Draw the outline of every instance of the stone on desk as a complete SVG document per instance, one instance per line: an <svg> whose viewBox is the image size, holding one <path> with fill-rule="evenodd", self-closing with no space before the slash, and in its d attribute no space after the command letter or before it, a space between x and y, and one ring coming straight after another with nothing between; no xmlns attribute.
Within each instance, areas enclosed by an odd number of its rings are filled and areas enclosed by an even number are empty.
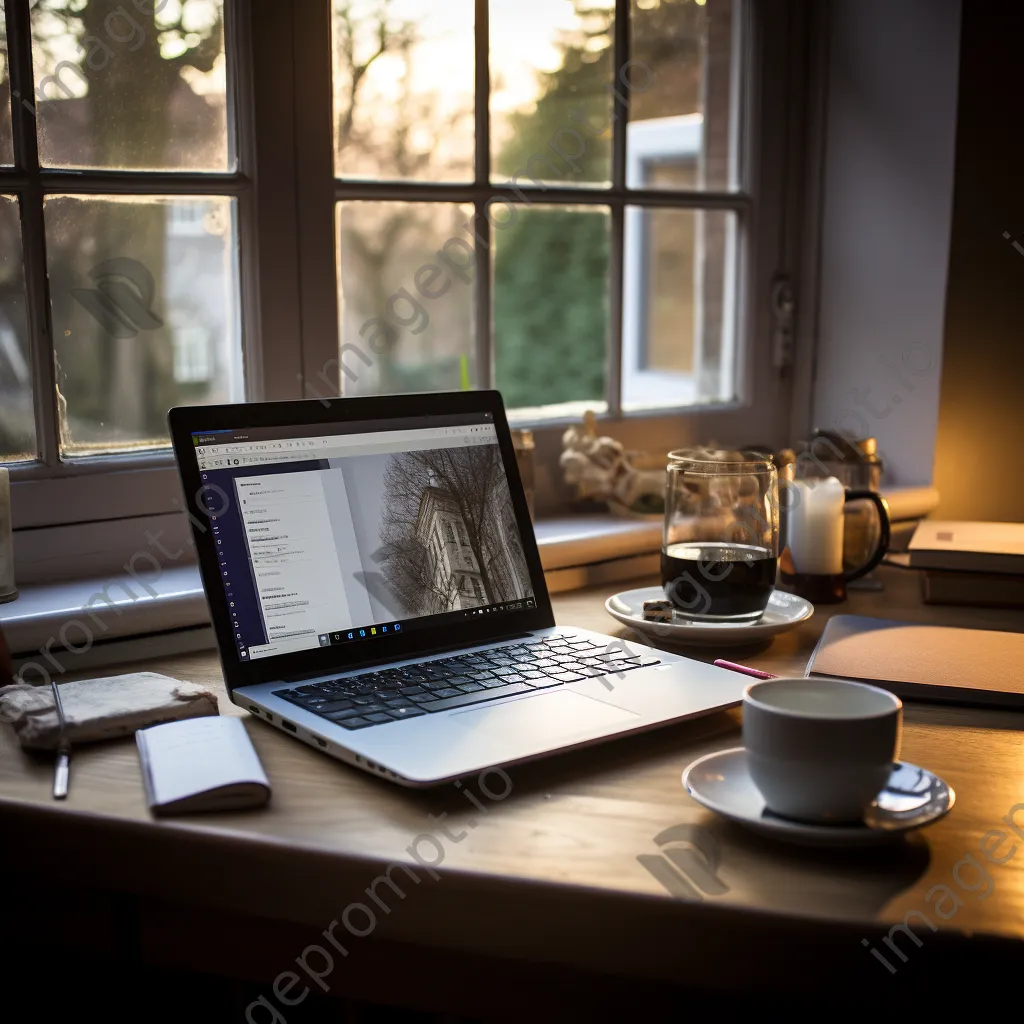
<svg viewBox="0 0 1024 1024"><path fill-rule="evenodd" d="M59 683L69 743L73 745L133 735L136 730L160 723L219 714L217 696L205 687L152 672L140 672L118 676ZM50 687L17 683L0 688L0 721L12 724L21 746L26 749L55 750L59 739L59 724Z"/></svg>

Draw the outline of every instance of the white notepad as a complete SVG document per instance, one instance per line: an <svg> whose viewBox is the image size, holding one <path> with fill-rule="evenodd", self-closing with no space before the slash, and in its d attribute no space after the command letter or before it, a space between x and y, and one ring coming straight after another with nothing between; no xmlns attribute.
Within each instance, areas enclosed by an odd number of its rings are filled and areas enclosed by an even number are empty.
<svg viewBox="0 0 1024 1024"><path fill-rule="evenodd" d="M203 717L154 726L136 733L148 804L155 814L165 814L233 810L265 805L270 796L270 785L241 718L237 717Z"/></svg>

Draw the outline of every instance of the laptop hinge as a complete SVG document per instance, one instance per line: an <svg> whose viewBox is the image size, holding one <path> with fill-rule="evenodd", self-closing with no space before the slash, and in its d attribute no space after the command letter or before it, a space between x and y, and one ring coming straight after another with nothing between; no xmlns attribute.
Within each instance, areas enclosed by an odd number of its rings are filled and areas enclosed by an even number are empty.
<svg viewBox="0 0 1024 1024"><path fill-rule="evenodd" d="M418 652L414 655L410 655L377 659L343 667L339 667L332 669L325 669L294 676L282 676L282 682L291 683L316 676L320 676L333 671L341 671L348 672L361 669L371 669L375 666L418 657L426 658L438 654L467 650L471 647L478 647L520 639L527 639L533 636L533 632L521 632L513 634L490 638L477 644L468 645L464 644L448 645Z"/></svg>

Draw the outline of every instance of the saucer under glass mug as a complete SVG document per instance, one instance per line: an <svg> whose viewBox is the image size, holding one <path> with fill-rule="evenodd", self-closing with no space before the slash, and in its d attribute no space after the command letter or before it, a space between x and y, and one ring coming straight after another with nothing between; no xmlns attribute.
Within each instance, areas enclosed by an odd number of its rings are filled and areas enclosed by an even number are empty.
<svg viewBox="0 0 1024 1024"><path fill-rule="evenodd" d="M670 452L667 470L664 530L661 557L661 576L664 592L678 616L700 621L741 623L756 621L763 615L775 586L779 552L779 503L777 470L772 458L761 453L730 450L693 449Z"/></svg>

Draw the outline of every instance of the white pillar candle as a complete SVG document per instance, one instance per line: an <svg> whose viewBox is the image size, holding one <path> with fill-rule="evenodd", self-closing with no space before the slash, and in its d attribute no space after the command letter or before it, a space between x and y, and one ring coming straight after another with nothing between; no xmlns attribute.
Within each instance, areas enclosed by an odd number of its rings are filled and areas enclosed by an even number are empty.
<svg viewBox="0 0 1024 1024"><path fill-rule="evenodd" d="M14 573L13 541L9 476L9 469L0 466L0 601L16 593Z"/></svg>
<svg viewBox="0 0 1024 1024"><path fill-rule="evenodd" d="M798 481L791 485L788 515L788 543L795 573L809 575L837 575L843 572L843 541L845 490L841 482L833 476L825 479Z"/></svg>

